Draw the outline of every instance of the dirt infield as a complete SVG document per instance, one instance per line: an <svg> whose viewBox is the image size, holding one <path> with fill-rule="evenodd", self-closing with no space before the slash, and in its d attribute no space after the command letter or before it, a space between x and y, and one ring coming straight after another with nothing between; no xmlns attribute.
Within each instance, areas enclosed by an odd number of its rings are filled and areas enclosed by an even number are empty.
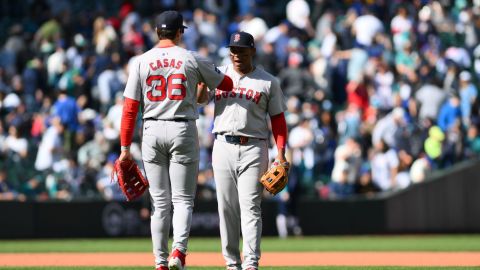
<svg viewBox="0 0 480 270"><path fill-rule="evenodd" d="M290 252L264 252L260 264L263 266L480 266L480 252L300 252L296 253ZM35 253L5 254L0 254L0 266L150 266L153 262L153 255L149 253ZM204 252L191 252L187 258L187 264L191 266L223 266L224 262L220 253Z"/></svg>

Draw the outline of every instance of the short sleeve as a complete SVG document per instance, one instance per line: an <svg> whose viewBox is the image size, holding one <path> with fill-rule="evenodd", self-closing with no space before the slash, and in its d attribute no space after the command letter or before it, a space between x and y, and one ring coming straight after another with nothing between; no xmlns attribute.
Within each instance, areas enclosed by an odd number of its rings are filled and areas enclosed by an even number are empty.
<svg viewBox="0 0 480 270"><path fill-rule="evenodd" d="M206 58L201 56L196 53L192 53L197 63L198 69L199 72L203 80L210 89L215 89L222 81L224 77L224 75L211 61Z"/></svg>
<svg viewBox="0 0 480 270"><path fill-rule="evenodd" d="M142 92L141 90L140 75L140 62L138 58L132 61L129 65L129 73L126 85L124 92L124 96L131 99L139 101L141 100L141 96Z"/></svg>
<svg viewBox="0 0 480 270"><path fill-rule="evenodd" d="M279 81L275 78L273 78L271 82L270 93L270 97L268 103L268 112L270 116L278 115L286 110L286 105L285 98L283 94L283 91L281 90Z"/></svg>

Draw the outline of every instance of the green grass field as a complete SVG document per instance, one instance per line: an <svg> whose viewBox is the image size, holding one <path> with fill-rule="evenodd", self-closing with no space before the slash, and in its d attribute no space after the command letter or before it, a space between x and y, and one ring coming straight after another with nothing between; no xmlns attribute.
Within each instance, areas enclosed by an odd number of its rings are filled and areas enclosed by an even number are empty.
<svg viewBox="0 0 480 270"><path fill-rule="evenodd" d="M282 239L267 237L262 238L262 251L290 252L295 251L301 252L306 251L480 251L480 235L410 235L406 236L347 236L325 237L305 237ZM125 238L123 239L71 239L49 240L0 240L0 253L58 252L151 252L151 240L147 238ZM220 238L191 238L189 244L189 251L220 252Z"/></svg>
<svg viewBox="0 0 480 270"><path fill-rule="evenodd" d="M262 252L277 251L293 252L312 251L434 251L453 252L468 251L480 251L480 235L406 235L404 236L346 236L324 237L305 237L282 239L266 237L262 239ZM126 239L73 239L35 240L0 240L0 253L62 252L151 252L151 243L149 238L128 238ZM370 269L374 270L385 269L389 270L446 269L450 270L457 269L480 269L480 267L378 267L313 267L264 267L260 269L271 270L284 270L288 269L299 270L317 269L324 270L328 269L335 270L365 270ZM1 270L65 270L69 269L80 270L152 270L152 267L0 267ZM191 238L189 246L191 252L207 251L220 252L220 238ZM188 270L220 270L224 267L189 267Z"/></svg>
<svg viewBox="0 0 480 270"><path fill-rule="evenodd" d="M260 269L269 270L314 270L357 270L359 269L364 270L379 270L383 269L394 270L419 270L423 269L434 270L441 270L474 269L480 269L477 267L334 267L328 266L330 267L263 267ZM0 269L5 270L68 270L66 269L73 270L152 270L152 267L47 267L49 268L41 267L27 267L13 268L9 267L1 268ZM221 267L188 267L188 270L225 270L225 268Z"/></svg>

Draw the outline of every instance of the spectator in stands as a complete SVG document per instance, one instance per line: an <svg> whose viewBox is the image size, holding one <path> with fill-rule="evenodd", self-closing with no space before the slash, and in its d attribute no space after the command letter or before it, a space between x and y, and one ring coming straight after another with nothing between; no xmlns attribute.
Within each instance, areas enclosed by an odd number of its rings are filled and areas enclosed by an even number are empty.
<svg viewBox="0 0 480 270"><path fill-rule="evenodd" d="M9 182L7 178L7 174L6 170L2 169L0 169L0 201L13 201L11 200L25 201L26 199L25 195L21 193L14 189L12 185Z"/></svg>
<svg viewBox="0 0 480 270"><path fill-rule="evenodd" d="M379 186L382 191L386 191L396 189L399 187L396 181L399 167L399 161L398 156L395 150L389 147L387 143L383 139L374 144L375 150L371 161L372 179L375 184Z"/></svg>
<svg viewBox="0 0 480 270"><path fill-rule="evenodd" d="M300 53L296 52L291 52L288 57L288 66L280 71L278 75L282 88L286 97L295 96L299 97L302 101L306 99L311 99L313 96L313 94L318 88L309 72L300 68L304 60L304 58Z"/></svg>
<svg viewBox="0 0 480 270"><path fill-rule="evenodd" d="M356 194L359 194L364 195L368 197L371 197L375 195L375 193L379 192L382 190L373 182L372 177L371 169L369 164L362 164L359 174L359 177L356 182L354 186L354 190Z"/></svg>
<svg viewBox="0 0 480 270"><path fill-rule="evenodd" d="M413 184L423 182L431 172L433 167L433 160L430 159L428 155L422 152L419 156L412 164L409 172L411 181Z"/></svg>
<svg viewBox="0 0 480 270"><path fill-rule="evenodd" d="M28 154L28 142L25 136L21 134L17 126L13 124L8 127L8 135L5 139L4 144L4 151L6 152L7 158L15 162L21 162L21 160L26 159Z"/></svg>
<svg viewBox="0 0 480 270"><path fill-rule="evenodd" d="M345 142L349 138L359 137L360 133L361 117L362 117L361 112L359 108L356 104L348 104L345 111L339 111L336 116L336 121L338 125L337 130L339 138L338 139L338 143L341 144Z"/></svg>
<svg viewBox="0 0 480 270"><path fill-rule="evenodd" d="M286 17L288 21L292 24L293 28L293 35L298 38L304 42L310 38L314 36L315 31L312 27L309 17L310 17L310 7L307 2L308 1L302 0L292 0L287 3L286 8Z"/></svg>
<svg viewBox="0 0 480 270"><path fill-rule="evenodd" d="M344 144L338 146L335 151L335 163L332 173L332 180L329 186L330 190L330 195L335 198L344 198L354 194L354 186L355 182L359 176L360 167L362 163L361 155L362 156L360 145L354 138L348 138Z"/></svg>
<svg viewBox="0 0 480 270"><path fill-rule="evenodd" d="M93 24L93 44L95 47L95 52L98 54L103 54L114 47L117 39L117 34L115 30L111 25L107 23L103 17L97 17Z"/></svg>
<svg viewBox="0 0 480 270"><path fill-rule="evenodd" d="M433 81L428 81L415 92L415 97L416 101L420 104L419 118L422 119L428 118L432 119L436 119L438 115L439 110L444 101L447 97L447 93L445 91L438 87L439 81L433 79Z"/></svg>
<svg viewBox="0 0 480 270"><path fill-rule="evenodd" d="M384 27L382 22L375 16L369 8L364 8L364 13L356 18L353 23L352 27L352 31L355 36L355 42L358 47L365 48L371 45L373 41L375 35L380 32L384 31Z"/></svg>
<svg viewBox="0 0 480 270"><path fill-rule="evenodd" d="M461 122L462 116L460 106L460 101L458 95L455 93L450 93L450 97L442 106L439 113L438 118L438 126L443 130L441 131L446 132L453 128L456 123Z"/></svg>
<svg viewBox="0 0 480 270"><path fill-rule="evenodd" d="M63 138L64 126L61 121L58 117L53 117L50 121L49 126L43 134L37 153L35 163L35 169L46 174L53 170L54 165L61 161L63 154L64 150L63 145Z"/></svg>
<svg viewBox="0 0 480 270"><path fill-rule="evenodd" d="M320 181L326 182L330 177L334 164L334 153L337 146L337 136L336 132L337 128L333 118L330 106L326 101L323 105L321 111L317 114L319 114L317 127L313 129L315 138L315 145L314 149L315 153L315 160L316 160L314 173Z"/></svg>
<svg viewBox="0 0 480 270"><path fill-rule="evenodd" d="M466 159L475 158L480 156L480 135L478 131L478 127L476 125L472 125L468 127L468 131L466 136L465 155Z"/></svg>
<svg viewBox="0 0 480 270"><path fill-rule="evenodd" d="M394 77L393 73L389 70L388 63L381 61L378 66L373 79L373 83L375 92L370 98L370 100L376 100L378 108L384 111L388 111L392 109L394 104L394 95L393 91Z"/></svg>
<svg viewBox="0 0 480 270"><path fill-rule="evenodd" d="M443 143L445 139L445 133L437 126L431 126L428 131L428 137L425 141L424 146L425 152L427 156L431 161L431 167L434 169L440 168L441 164L441 160L443 156L444 152L444 148Z"/></svg>
<svg viewBox="0 0 480 270"><path fill-rule="evenodd" d="M290 190L292 192L298 188L306 187L306 190L312 190L313 182L312 176L314 161L313 148L312 148L314 140L314 135L311 128L311 119L301 116L298 126L295 127L290 131L288 143L292 152L292 159L290 171L290 181L292 181ZM292 188L294 184L296 188Z"/></svg>
<svg viewBox="0 0 480 270"><path fill-rule="evenodd" d="M469 71L462 71L459 76L460 81L459 85L460 105L461 109L462 121L464 127L468 127L470 124L471 113L473 105L477 100L478 95L478 91L476 87L472 82L472 77Z"/></svg>
<svg viewBox="0 0 480 270"><path fill-rule="evenodd" d="M398 150L397 153L399 162L398 169L398 173L397 173L395 182L397 186L397 188L402 189L403 189L410 185L411 181L410 176L410 168L413 162L413 158L409 153L404 150Z"/></svg>
<svg viewBox="0 0 480 270"><path fill-rule="evenodd" d="M403 43L403 48L396 54L395 61L395 65L396 69L400 76L401 76L411 83L416 83L418 79L418 75L417 75L416 71L420 64L420 59L417 53L413 49L413 45L410 40Z"/></svg>
<svg viewBox="0 0 480 270"><path fill-rule="evenodd" d="M97 83L98 85L98 99L101 105L100 109L102 113L106 113L115 101L116 94L121 92L125 83L122 79L126 76L121 68L119 69L115 69L114 64L115 59L110 62L106 69L99 74Z"/></svg>
<svg viewBox="0 0 480 270"><path fill-rule="evenodd" d="M377 145L380 141L384 141L389 147L397 147L401 144L400 140L403 139L399 134L399 132L401 136L401 133L406 124L405 117L405 112L403 108L397 106L393 111L382 118L378 121L372 132L372 144Z"/></svg>
<svg viewBox="0 0 480 270"><path fill-rule="evenodd" d="M411 33L413 26L413 20L409 16L407 8L404 6L398 6L396 14L391 21L390 26L391 31L393 35L393 41L397 50L403 49L404 44L409 41L411 37Z"/></svg>
<svg viewBox="0 0 480 270"><path fill-rule="evenodd" d="M67 95L66 89L60 89L58 93L57 99L53 105L52 109L53 111L53 115L59 118L61 122L65 127L64 136L64 143L66 147L67 151L73 148L74 134L76 133L78 126L78 114L80 110L79 106L77 105L76 100L72 97Z"/></svg>

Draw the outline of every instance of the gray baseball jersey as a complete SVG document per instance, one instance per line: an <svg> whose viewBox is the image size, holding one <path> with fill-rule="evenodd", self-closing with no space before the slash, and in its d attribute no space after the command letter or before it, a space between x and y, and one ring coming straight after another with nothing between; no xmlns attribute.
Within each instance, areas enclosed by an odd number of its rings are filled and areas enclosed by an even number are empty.
<svg viewBox="0 0 480 270"><path fill-rule="evenodd" d="M285 98L281 89L278 81L275 77L258 67L246 76L242 76L234 71L232 63L218 68L233 80L234 84L234 89L230 92L215 90L209 91L210 98L213 98L215 103L215 119L213 132L228 135L239 135L264 139L267 139L269 133L267 115L271 116L279 114L286 110Z"/></svg>
<svg viewBox="0 0 480 270"><path fill-rule="evenodd" d="M177 46L162 48L155 47L140 56L135 58L129 69L129 75L124 94L125 97L143 102L144 107L143 112L143 118L151 118L164 120L179 119L188 119L193 120L198 118L197 104L196 99L196 86L198 82L202 81L206 83L208 87L215 88L223 80L224 76L211 62L194 52L189 51Z"/></svg>

